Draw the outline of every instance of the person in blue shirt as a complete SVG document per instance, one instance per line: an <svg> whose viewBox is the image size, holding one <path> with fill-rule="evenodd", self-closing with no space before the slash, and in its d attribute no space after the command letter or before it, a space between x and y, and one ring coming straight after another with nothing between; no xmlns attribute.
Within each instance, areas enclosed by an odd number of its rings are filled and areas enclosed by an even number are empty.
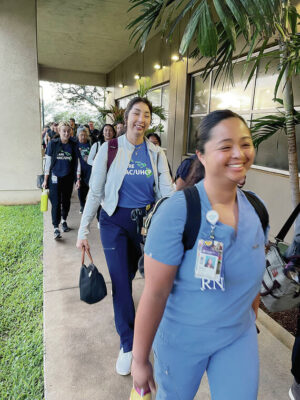
<svg viewBox="0 0 300 400"><path fill-rule="evenodd" d="M112 283L114 313L116 330L120 337L120 347L116 367L117 374L126 375L130 373L132 354L132 349L135 309L132 294L132 282L137 270L138 261L141 255L140 245L142 238L136 222L136 216L140 220L150 205L160 198L172 195L174 190L168 168L166 157L162 149L148 141L144 136L151 122L152 105L146 98L136 97L130 101L125 111L126 133L115 139L113 143L107 141L100 147L93 164L89 191L78 234L77 248L89 249L89 244L87 238L89 231L89 226L95 215L101 202L102 206L100 217L100 235ZM114 158L108 170L108 152L112 143L117 151Z"/></svg>
<svg viewBox="0 0 300 400"><path fill-rule="evenodd" d="M160 206L153 218L145 245L145 285L138 307L135 323L132 372L134 386L146 392L148 388L155 390L152 366L148 358L152 345L155 359L155 378L158 385L156 400L193 400L197 392L203 375L207 371L212 400L257 400L259 368L257 337L255 322L259 301L259 292L265 267L265 234L258 216L244 194L237 186L252 164L255 154L250 131L242 117L229 110L218 110L204 117L198 131L197 155L205 169L205 178L196 184L201 200L201 226L193 248L184 252L182 238L187 214L185 197L182 191L177 192ZM208 259L212 259L211 268L204 267Z"/></svg>
<svg viewBox="0 0 300 400"><path fill-rule="evenodd" d="M78 151L76 141L70 137L71 131L70 125L66 122L60 122L58 126L59 138L51 140L47 146L43 188L49 188L49 196L52 207L51 212L52 218L52 222L54 229L54 239L61 239L61 233L59 229L59 225L61 222L63 232L69 232L70 229L67 223L67 217L70 209L71 197L73 189L74 181L76 181L76 188L79 188L80 184L80 170L77 172L78 162Z"/></svg>
<svg viewBox="0 0 300 400"><path fill-rule="evenodd" d="M78 141L77 143L79 155L80 167L80 178L81 176L80 185L78 189L78 196L80 203L80 213L82 214L85 204L87 195L89 188L89 182L91 171L91 167L88 163L88 157L90 152L91 146L89 139L89 135L88 130L85 126L79 126L77 130L77 137Z"/></svg>

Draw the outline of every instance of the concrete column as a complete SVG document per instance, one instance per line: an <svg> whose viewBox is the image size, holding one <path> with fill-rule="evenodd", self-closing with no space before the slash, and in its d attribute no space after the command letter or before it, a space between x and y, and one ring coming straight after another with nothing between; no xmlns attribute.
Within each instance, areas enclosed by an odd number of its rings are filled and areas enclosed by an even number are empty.
<svg viewBox="0 0 300 400"><path fill-rule="evenodd" d="M39 100L39 89L37 55L36 0L0 0L0 86L1 90L0 105L0 204L20 204L33 203L39 200L40 192L36 187L36 175L41 173L41 138Z"/></svg>

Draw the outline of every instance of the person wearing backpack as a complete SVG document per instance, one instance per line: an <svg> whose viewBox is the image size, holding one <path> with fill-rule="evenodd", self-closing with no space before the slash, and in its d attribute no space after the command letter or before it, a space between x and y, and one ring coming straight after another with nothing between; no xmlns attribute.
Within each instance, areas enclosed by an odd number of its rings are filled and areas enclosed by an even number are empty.
<svg viewBox="0 0 300 400"><path fill-rule="evenodd" d="M93 142L89 156L87 161L89 165L93 165L93 162L98 152L100 147L103 143L108 141L117 136L114 128L113 125L109 124L104 124L98 136L98 140Z"/></svg>
<svg viewBox="0 0 300 400"><path fill-rule="evenodd" d="M49 196L52 207L51 213L52 217L52 222L54 229L54 239L61 239L61 233L59 229L59 224L61 223L63 232L69 232L70 229L67 223L67 217L69 213L74 182L76 182L76 188L80 188L80 172L77 171L79 154L76 141L70 137L71 129L70 125L66 122L60 122L58 126L59 138L51 140L47 147L46 153L45 172L43 186L44 189L49 187Z"/></svg>
<svg viewBox="0 0 300 400"><path fill-rule="evenodd" d="M137 226L136 219L141 219L151 205L161 197L171 196L174 190L169 172L167 160L163 150L149 141L144 136L151 122L152 106L147 98L135 97L129 103L125 112L126 134L105 143L101 146L94 161L90 181L90 188L82 217L78 235L77 247L89 249L89 244L87 240L90 224L94 217L101 202L102 205L100 216L100 235L112 283L114 313L116 330L120 337L120 349L116 365L116 371L121 375L126 375L130 373L132 354L132 348L135 311L132 295L132 281L136 273L138 261L141 255L140 243L142 238Z"/></svg>
<svg viewBox="0 0 300 400"><path fill-rule="evenodd" d="M85 204L87 195L89 188L89 182L91 171L91 166L87 162L91 147L89 136L89 130L84 126L80 125L77 129L77 144L79 156L80 175L81 177L80 186L78 189L78 196L80 204L80 208L79 213L82 214Z"/></svg>
<svg viewBox="0 0 300 400"><path fill-rule="evenodd" d="M153 217L145 245L145 285L139 304L135 321L132 372L134 387L141 391L156 390L149 355L153 344L155 378L158 388L155 400L194 399L205 371L207 372L212 400L256 400L258 391L259 363L255 321L259 303L259 292L265 268L265 245L268 226L264 224L259 212L262 208L267 215L264 204L252 193L247 195L237 187L253 163L255 152L250 132L243 118L229 110L218 110L209 114L202 120L198 130L197 156L205 168L205 177L193 187L178 192L163 202ZM198 211L187 209L186 190L192 190L198 195ZM190 226L190 232L186 238L186 225L190 225L191 213L198 226ZM184 243L196 231L193 245L187 247ZM257 200L259 207L254 206L253 198Z"/></svg>

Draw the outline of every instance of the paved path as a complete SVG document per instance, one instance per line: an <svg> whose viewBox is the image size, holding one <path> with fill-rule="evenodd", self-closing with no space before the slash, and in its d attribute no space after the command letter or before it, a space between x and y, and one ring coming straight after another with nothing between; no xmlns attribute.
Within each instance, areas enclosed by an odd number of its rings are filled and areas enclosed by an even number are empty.
<svg viewBox="0 0 300 400"><path fill-rule="evenodd" d="M53 233L49 211L44 216L44 329L45 355L44 359L45 369L45 400L128 400L132 382L130 377L121 377L115 373L115 363L119 348L119 340L114 327L113 317L112 298L110 294L110 280L106 265L103 251L100 244L96 220L92 226L91 233L89 238L94 261L104 275L108 289L108 296L98 304L88 305L79 300L78 284L80 265L80 253L75 247L77 232L80 220L78 199L74 196L68 223L72 229L69 233L65 233L60 241L53 241ZM261 366L259 400L288 400L288 390L292 380L290 372L290 350L270 333L265 327L258 323L261 330L259 339ZM205 376L195 400L209 400L210 396L206 377ZM137 304L143 287L143 280L138 276L134 281L133 287L135 304Z"/></svg>

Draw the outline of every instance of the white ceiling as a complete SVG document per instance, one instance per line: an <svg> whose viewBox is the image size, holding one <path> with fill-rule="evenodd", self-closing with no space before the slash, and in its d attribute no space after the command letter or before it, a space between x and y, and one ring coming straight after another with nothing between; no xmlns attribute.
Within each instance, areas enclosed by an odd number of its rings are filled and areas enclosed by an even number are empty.
<svg viewBox="0 0 300 400"><path fill-rule="evenodd" d="M129 6L129 0L37 0L37 26L38 60L39 64L44 67L77 71L100 73L106 74L135 51L133 44L129 44L129 31L125 29L129 21L135 16L136 12L127 13Z"/></svg>

